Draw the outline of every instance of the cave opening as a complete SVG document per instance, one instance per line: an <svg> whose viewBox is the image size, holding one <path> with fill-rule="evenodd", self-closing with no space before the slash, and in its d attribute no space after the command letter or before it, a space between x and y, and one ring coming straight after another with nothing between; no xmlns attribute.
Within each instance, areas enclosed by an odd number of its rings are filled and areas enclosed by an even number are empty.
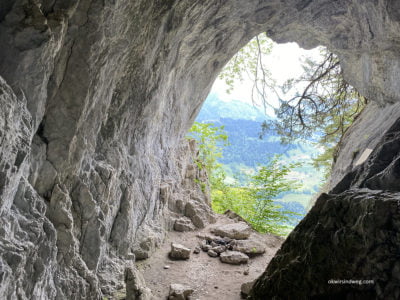
<svg viewBox="0 0 400 300"><path fill-rule="evenodd" d="M189 135L197 140L200 150L200 158L204 163L209 175L211 191L211 204L215 212L222 214L228 210L235 212L249 222L260 231L287 236L312 206L318 194L324 191L324 186L328 178L333 158L333 152L340 138L340 134L323 142L327 128L335 126L333 115L326 116L326 124L313 124L314 128L305 135L295 134L288 139L276 128L267 127L266 123L281 122L277 115L284 99L294 99L308 87L307 75L319 67L326 57L327 49L323 47L317 47L310 50L303 49L295 43L277 44L264 35L259 35L233 56L218 76L191 129ZM323 82L314 92L324 93L333 87ZM267 207L280 213L276 214L266 212L262 214L260 210L269 210L259 203L268 202ZM259 196L248 191L260 184L265 188L258 191ZM308 122L316 122L310 118Z"/></svg>
<svg viewBox="0 0 400 300"><path fill-rule="evenodd" d="M191 144L180 144L221 66L252 36L263 31L279 42L296 41L307 49L322 43L339 55L348 80L371 100L353 128L346 133L329 186L334 191L321 196L305 218L292 232L252 290L251 299L303 299L346 298L399 299L399 198L398 192L399 132L399 26L398 1L380 1L257 1L140 1L37 1L7 1L8 5L0 5L0 101L2 109L0 134L2 139L0 150L0 204L2 229L0 237L1 298L66 299L111 297L120 288L127 292L127 299L148 293L137 271L141 259L150 258L168 234L176 237L176 224L194 231L211 223L213 215L207 210L204 186L193 181L198 174L205 175L190 158ZM233 280L222 271L216 277L200 268L183 267L179 270L175 261L165 269L165 255L157 262L148 282L157 281L173 270L191 283L207 282L213 298L222 299L215 291L229 292L229 287L219 283ZM369 281L364 284L329 284L332 279ZM159 299L168 296L169 282L161 290ZM249 278L264 271L249 269ZM201 253L204 262L208 263L208 255ZM236 277L242 281L246 269Z"/></svg>

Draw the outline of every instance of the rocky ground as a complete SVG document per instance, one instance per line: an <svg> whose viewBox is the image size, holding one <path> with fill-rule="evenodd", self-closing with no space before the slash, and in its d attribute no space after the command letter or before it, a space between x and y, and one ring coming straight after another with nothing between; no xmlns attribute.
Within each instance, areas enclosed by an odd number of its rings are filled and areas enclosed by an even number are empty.
<svg viewBox="0 0 400 300"><path fill-rule="evenodd" d="M241 284L251 281L260 276L275 253L283 242L282 238L266 234L259 234L251 230L250 237L242 241L256 241L256 245L251 247L248 262L235 265L221 262L220 257L210 257L207 252L202 250L197 254L192 252L203 243L203 248L210 248L207 246L204 247L206 239L213 236L212 232L222 234L215 228L220 228L227 224L239 223L223 215L217 217L217 222L201 230L185 232L170 232L167 238L159 250L156 251L149 259L138 262L137 268L143 273L147 286L151 289L155 299L167 299L170 289L170 284L182 284L195 290L189 299L208 300L212 299L225 300L231 300L240 299ZM190 258L185 260L174 260L169 257L171 249L171 243L180 244L191 249ZM240 249L244 251L242 242L234 240L226 245L234 250ZM265 246L265 252L261 254L255 255L255 252L259 252L259 245ZM232 252L224 252L225 255ZM237 246L229 246L233 244Z"/></svg>

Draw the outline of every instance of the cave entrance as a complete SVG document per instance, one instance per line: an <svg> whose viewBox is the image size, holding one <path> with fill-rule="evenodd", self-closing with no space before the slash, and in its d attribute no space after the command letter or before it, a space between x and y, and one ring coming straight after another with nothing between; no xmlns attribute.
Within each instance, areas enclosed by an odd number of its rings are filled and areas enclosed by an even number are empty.
<svg viewBox="0 0 400 300"><path fill-rule="evenodd" d="M215 82L190 132L200 143L200 159L204 161L210 177L212 206L217 213L223 213L227 210L232 210L251 223L257 231L287 236L309 210L318 194L323 191L330 171L336 145L344 131L351 122L345 119L357 115L362 108L356 107L359 103L353 99L341 104L337 96L341 72L338 60L324 48L318 47L311 50L304 50L295 43L277 44L263 34L255 38L239 51L224 68ZM324 73L332 73L326 79L320 76Z"/></svg>

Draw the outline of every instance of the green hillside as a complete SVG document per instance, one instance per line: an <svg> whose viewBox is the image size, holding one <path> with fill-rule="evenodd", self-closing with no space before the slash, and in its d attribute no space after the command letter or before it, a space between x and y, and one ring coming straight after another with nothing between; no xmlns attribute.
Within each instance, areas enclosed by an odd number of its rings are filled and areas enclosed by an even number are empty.
<svg viewBox="0 0 400 300"><path fill-rule="evenodd" d="M281 154L283 160L291 163L296 162L302 163L302 166L295 169L290 175L290 177L303 185L299 190L279 195L276 200L284 204L286 209L295 208L297 212L304 213L313 195L318 192L323 176L323 172L316 169L311 165L311 159L319 153L318 149L312 141L303 141L300 143L285 145L280 144L280 138L273 132L268 132L262 140L259 137L261 130L261 123L266 117L261 111L249 104L240 101L222 102L215 94L208 97L196 121L203 123L212 123L216 126L224 125L228 136L230 145L225 147L223 151L223 157L218 161L223 164L224 169L227 173L227 182L233 182L236 178L242 185L246 185L246 174L252 174L258 164L265 164L267 160L275 154ZM296 203L301 204L299 207Z"/></svg>

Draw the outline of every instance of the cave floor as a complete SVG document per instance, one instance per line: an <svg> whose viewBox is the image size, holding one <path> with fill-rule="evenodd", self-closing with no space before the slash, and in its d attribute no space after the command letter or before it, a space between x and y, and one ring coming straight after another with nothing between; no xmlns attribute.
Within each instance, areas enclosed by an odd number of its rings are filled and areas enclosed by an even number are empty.
<svg viewBox="0 0 400 300"><path fill-rule="evenodd" d="M223 215L218 215L216 223L210 225L204 229L191 232L169 232L166 239L160 248L148 259L137 263L137 267L143 274L146 281L146 285L151 289L153 294L156 299L167 299L170 284L177 283L189 286L195 290L190 299L199 300L208 300L212 299L225 300L235 300L240 299L240 289L242 284L253 280L262 274L267 265L283 242L282 238L267 234L258 234L260 239L267 245L266 252L262 255L251 258L248 264L238 265L233 265L221 263L219 259L210 257L207 253L202 251L198 254L192 253L189 260L180 261L174 260L170 260L168 257L171 242L176 242L192 249L200 243L201 239L198 235L209 233L212 226L236 222ZM165 269L164 266L169 266L169 269ZM248 270L248 275L243 274Z"/></svg>

